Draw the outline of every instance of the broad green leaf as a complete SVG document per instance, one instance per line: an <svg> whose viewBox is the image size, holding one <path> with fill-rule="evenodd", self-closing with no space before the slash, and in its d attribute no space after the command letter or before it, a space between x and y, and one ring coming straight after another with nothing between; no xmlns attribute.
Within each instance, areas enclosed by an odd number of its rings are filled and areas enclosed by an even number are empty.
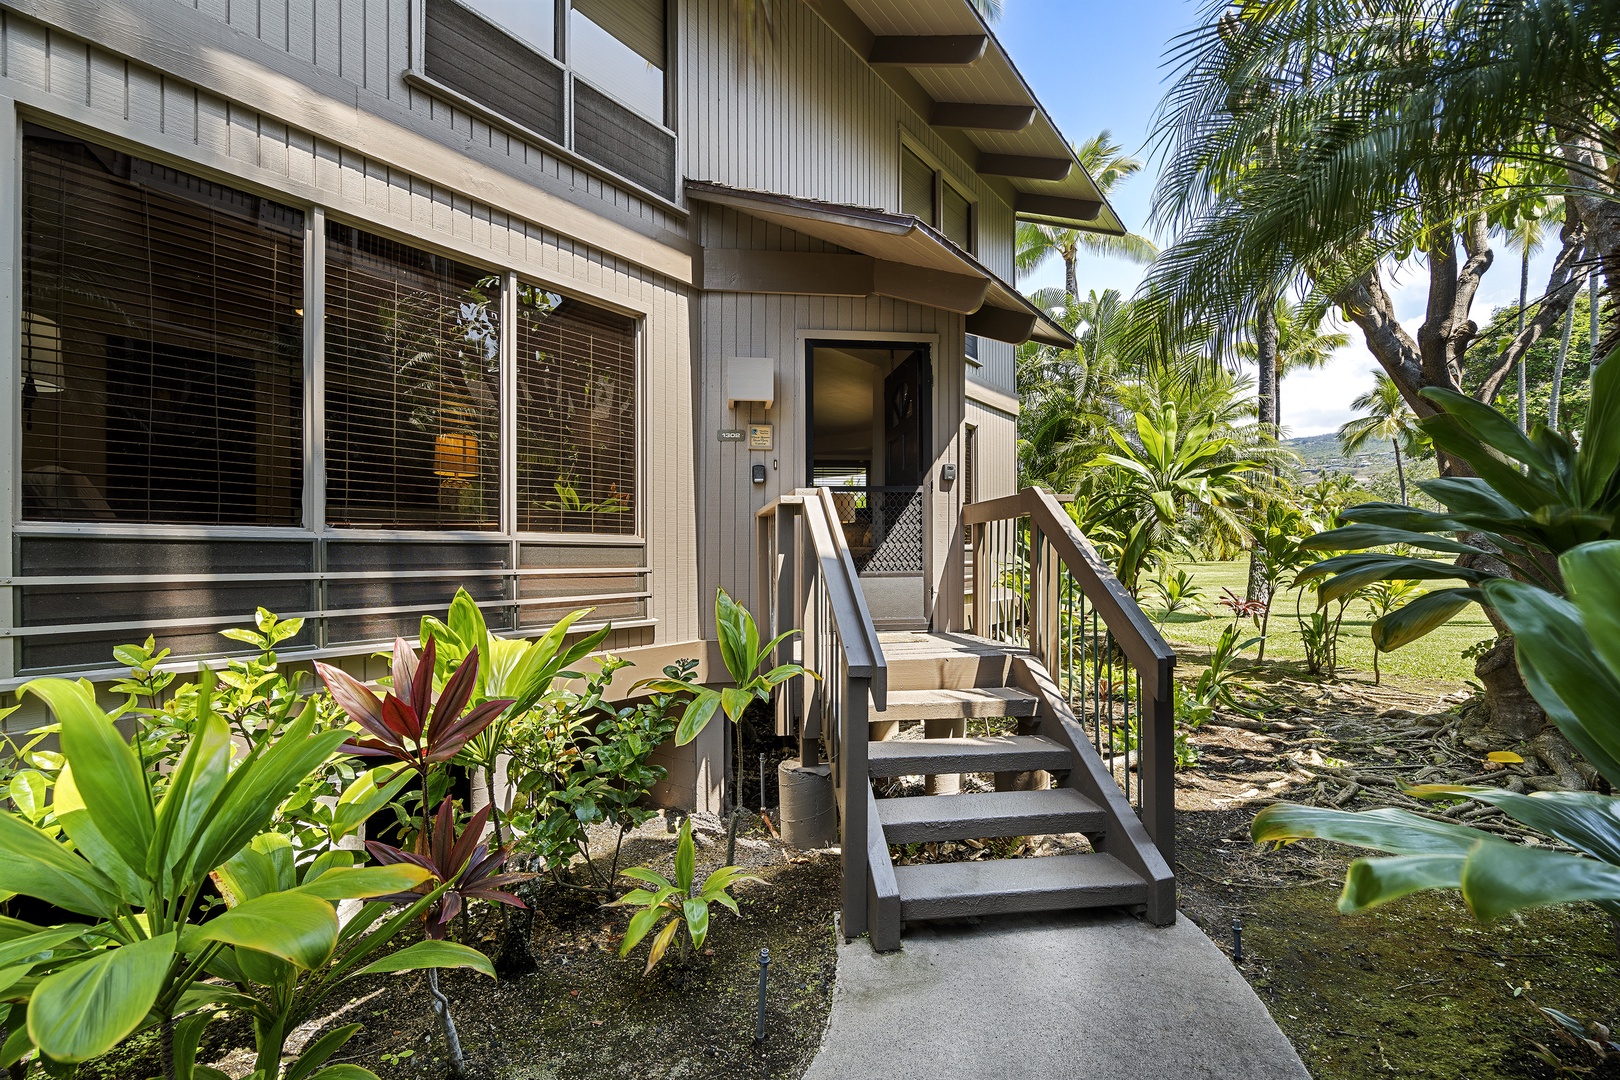
<svg viewBox="0 0 1620 1080"><path fill-rule="evenodd" d="M657 924L659 919L667 912L661 907L655 905L647 907L632 917L619 951L621 957L626 956Z"/></svg>
<svg viewBox="0 0 1620 1080"><path fill-rule="evenodd" d="M186 864L182 879L191 880L219 866L266 829L276 809L316 766L325 762L349 735L341 728L313 735L316 718L315 704L311 702L294 722L286 726L279 738L258 747L237 767L214 800Z"/></svg>
<svg viewBox="0 0 1620 1080"><path fill-rule="evenodd" d="M260 896L280 891L292 883L285 883L280 880L275 859L257 842L236 853L227 863L215 870L211 876L229 907L235 907Z"/></svg>
<svg viewBox="0 0 1620 1080"><path fill-rule="evenodd" d="M705 728L721 704L720 693L706 688L696 688L695 695L685 708L677 728L675 741L677 746L685 745L693 741Z"/></svg>
<svg viewBox="0 0 1620 1080"><path fill-rule="evenodd" d="M1615 371L1620 365L1599 364L1591 379L1591 398L1577 466L1577 485L1583 499L1589 502L1598 496L1620 468L1620 372Z"/></svg>
<svg viewBox="0 0 1620 1080"><path fill-rule="evenodd" d="M695 866L695 846L692 834L690 818L683 822L678 840L676 857L674 866L675 874L675 886L683 897L689 893L694 878Z"/></svg>
<svg viewBox="0 0 1620 1080"><path fill-rule="evenodd" d="M389 865L339 868L331 869L312 881L292 891L333 902L348 899L366 899L410 891L435 876L430 870L414 864L402 863Z"/></svg>
<svg viewBox="0 0 1620 1080"><path fill-rule="evenodd" d="M755 699L755 695L748 690L728 687L720 691L722 709L729 720L733 722L740 722L745 712Z"/></svg>
<svg viewBox="0 0 1620 1080"><path fill-rule="evenodd" d="M1350 864L1338 905L1340 912L1349 913L1363 910L1415 892L1433 889L1458 887L1466 856L1458 854L1416 855L1369 859L1357 859Z"/></svg>
<svg viewBox="0 0 1620 1080"><path fill-rule="evenodd" d="M48 929L0 943L0 966L8 966L55 950L58 946L84 936L92 931L91 926L71 925Z"/></svg>
<svg viewBox="0 0 1620 1080"><path fill-rule="evenodd" d="M196 1058L204 1031L217 1015L213 1010L203 1010L174 1023L172 1041L173 1071L176 1080L195 1080Z"/></svg>
<svg viewBox="0 0 1620 1080"><path fill-rule="evenodd" d="M1551 478L1554 472L1554 465L1526 436L1517 426L1499 411L1466 395L1441 388L1432 388L1423 392L1422 396L1441 405L1458 426L1480 443L1506 459L1523 463L1541 475Z"/></svg>
<svg viewBox="0 0 1620 1080"><path fill-rule="evenodd" d="M642 881L661 889L674 890L674 885L664 877L646 868L635 867L621 871L622 875L633 879Z"/></svg>
<svg viewBox="0 0 1620 1080"><path fill-rule="evenodd" d="M683 911L690 939L694 949L700 949L706 938L709 919L709 905L706 900L698 898L685 898L683 902Z"/></svg>
<svg viewBox="0 0 1620 1080"><path fill-rule="evenodd" d="M1377 619L1371 627L1371 636L1375 647L1381 651L1392 651L1426 635L1447 622L1470 604L1483 602L1485 596L1480 590L1471 588L1449 588L1427 593Z"/></svg>
<svg viewBox="0 0 1620 1080"><path fill-rule="evenodd" d="M350 1063L342 1063L324 1068L310 1075L309 1080L380 1080L375 1073L363 1067Z"/></svg>
<svg viewBox="0 0 1620 1080"><path fill-rule="evenodd" d="M242 948L259 950L288 961L306 970L314 969L324 963L335 947L339 928L335 910L331 903L317 896L295 891L259 896L187 932L187 949L202 941L216 941Z"/></svg>
<svg viewBox="0 0 1620 1080"><path fill-rule="evenodd" d="M128 1035L143 1021L168 979L175 948L173 933L110 949L53 973L41 981L31 997L27 1026L29 1037L43 1053L63 1063L82 1062L106 1052Z"/></svg>
<svg viewBox="0 0 1620 1080"><path fill-rule="evenodd" d="M46 813L47 782L43 774L34 769L24 769L17 772L12 778L8 786L8 792L12 801L22 815L31 822L38 822Z"/></svg>
<svg viewBox="0 0 1620 1080"><path fill-rule="evenodd" d="M1407 811L1391 808L1354 812L1276 802L1262 810L1251 824L1251 836L1258 842L1319 838L1400 855L1466 855L1483 834L1464 825L1436 821Z"/></svg>
<svg viewBox="0 0 1620 1080"><path fill-rule="evenodd" d="M356 831L368 818L391 802L411 779L414 773L404 764L392 764L378 767L364 772L348 785L338 799L333 816L333 833L339 839Z"/></svg>
<svg viewBox="0 0 1620 1080"><path fill-rule="evenodd" d="M40 899L72 912L104 918L111 916L119 900L118 891L112 882L81 857L13 814L0 812L0 880L10 892Z"/></svg>
<svg viewBox="0 0 1620 1080"><path fill-rule="evenodd" d="M1571 743L1613 785L1620 785L1620 719L1613 704L1620 699L1620 677L1594 653L1595 646L1585 630L1579 610L1568 601L1521 582L1500 580L1485 585L1487 599L1513 632L1519 668L1532 695Z"/></svg>
<svg viewBox="0 0 1620 1080"><path fill-rule="evenodd" d="M1307 537L1298 545L1305 550L1348 551L1395 545L1401 545L1435 551L1459 553L1481 553L1482 549L1447 537L1371 524L1352 524Z"/></svg>
<svg viewBox="0 0 1620 1080"><path fill-rule="evenodd" d="M52 808L58 825L88 863L110 879L123 898L133 906L144 907L148 902L152 889L152 882L139 867L131 867L96 827L79 791L72 765L64 763L58 775L53 795Z"/></svg>
<svg viewBox="0 0 1620 1080"><path fill-rule="evenodd" d="M0 967L0 1000L4 1000L5 993L31 972L34 966L31 962L4 967Z"/></svg>
<svg viewBox="0 0 1620 1080"><path fill-rule="evenodd" d="M431 968L470 968L492 978L495 974L492 964L485 954L468 946L448 941L422 940L372 963L355 974L364 975L417 970Z"/></svg>
<svg viewBox="0 0 1620 1080"><path fill-rule="evenodd" d="M1549 791L1520 794L1502 788L1453 785L1425 785L1406 789L1408 793L1420 798L1463 797L1500 807L1509 817L1608 863L1620 866L1620 798L1591 792Z"/></svg>
<svg viewBox="0 0 1620 1080"><path fill-rule="evenodd" d="M307 1046L286 1070L283 1080L305 1080L364 1026L357 1023L339 1027L327 1033Z"/></svg>
<svg viewBox="0 0 1620 1080"><path fill-rule="evenodd" d="M88 686L62 679L36 679L24 684L18 693L32 693L45 701L60 724L61 747L80 784L80 792L97 829L131 868L144 867L154 828L152 800L138 755L118 732L108 714L97 704Z"/></svg>
<svg viewBox="0 0 1620 1080"><path fill-rule="evenodd" d="M747 682L752 674L750 664L757 649L757 630L751 642L749 633L752 617L723 590L719 589L716 596L716 625L723 661L735 684L739 686Z"/></svg>
<svg viewBox="0 0 1620 1080"><path fill-rule="evenodd" d="M185 861L206 814L228 777L232 750L231 733L223 719L211 714L198 720L183 755L171 774L169 786L157 811L155 828L145 864L146 877L156 880L161 874L170 879L168 893L182 892L182 883L172 881L172 872Z"/></svg>
<svg viewBox="0 0 1620 1080"><path fill-rule="evenodd" d="M1530 907L1587 901L1620 901L1620 867L1588 858L1498 842L1483 842L1463 866L1461 881L1464 899L1479 920L1490 921L1510 912Z"/></svg>
<svg viewBox="0 0 1620 1080"><path fill-rule="evenodd" d="M1559 560L1560 569L1594 650L1613 673L1620 674L1620 541L1604 541L1580 546L1565 553Z"/></svg>

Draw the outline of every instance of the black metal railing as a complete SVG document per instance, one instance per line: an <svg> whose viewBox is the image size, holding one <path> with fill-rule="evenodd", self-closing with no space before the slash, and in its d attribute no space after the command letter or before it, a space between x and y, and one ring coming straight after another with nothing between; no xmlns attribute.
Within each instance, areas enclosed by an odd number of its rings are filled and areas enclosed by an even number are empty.
<svg viewBox="0 0 1620 1080"><path fill-rule="evenodd" d="M1026 649L1045 667L1062 697L1167 862L1173 866L1174 828L1174 653L1052 495L1033 487L1013 496L964 507L964 524L971 532L973 596L970 625L975 634L1004 645Z"/></svg>

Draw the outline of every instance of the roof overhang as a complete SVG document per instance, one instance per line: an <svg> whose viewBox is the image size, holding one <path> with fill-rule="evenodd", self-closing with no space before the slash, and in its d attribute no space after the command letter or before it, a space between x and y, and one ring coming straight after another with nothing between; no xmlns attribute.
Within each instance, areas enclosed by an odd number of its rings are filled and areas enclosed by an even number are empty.
<svg viewBox="0 0 1620 1080"><path fill-rule="evenodd" d="M689 200L727 207L837 246L845 252L814 253L705 248L701 284L707 291L852 296L880 295L965 314L968 332L1017 345L1029 340L1072 349L1074 338L1016 289L932 227L911 215L732 187L711 182L688 180L684 189Z"/></svg>
<svg viewBox="0 0 1620 1080"><path fill-rule="evenodd" d="M822 19L972 166L1009 200L1018 218L1111 235L1125 235L1122 222L970 0L806 0Z"/></svg>

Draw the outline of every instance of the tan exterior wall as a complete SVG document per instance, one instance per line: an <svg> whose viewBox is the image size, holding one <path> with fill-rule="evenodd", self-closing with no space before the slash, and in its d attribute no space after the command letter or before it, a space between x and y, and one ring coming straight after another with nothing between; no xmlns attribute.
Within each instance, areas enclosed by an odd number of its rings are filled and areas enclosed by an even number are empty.
<svg viewBox="0 0 1620 1080"><path fill-rule="evenodd" d="M1016 416L972 397L973 389L970 383L965 422L977 428L974 492L978 501L985 501L1013 494L1017 492Z"/></svg>

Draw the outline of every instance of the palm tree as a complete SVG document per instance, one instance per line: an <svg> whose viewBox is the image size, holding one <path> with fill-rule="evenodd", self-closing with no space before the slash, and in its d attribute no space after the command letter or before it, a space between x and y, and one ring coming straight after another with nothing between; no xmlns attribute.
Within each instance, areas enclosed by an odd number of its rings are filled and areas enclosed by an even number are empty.
<svg viewBox="0 0 1620 1080"><path fill-rule="evenodd" d="M1530 204L1519 208L1513 224L1502 231L1505 247L1520 254L1520 287L1517 323L1517 332L1523 334L1528 304L1529 270L1531 258L1543 248L1546 237L1546 224L1562 218L1562 200L1555 196L1545 200L1535 200ZM1518 424L1522 432L1528 432L1527 377L1524 356L1520 356L1515 364L1518 388ZM1547 208L1542 212L1536 212L1539 208L1534 204L1544 202Z"/></svg>
<svg viewBox="0 0 1620 1080"><path fill-rule="evenodd" d="M1394 448L1401 503L1407 505L1407 490L1402 459L1403 444L1410 453L1421 431L1417 424L1417 419L1396 383L1385 374L1379 373L1372 389L1354 399L1352 407L1367 414L1342 425L1337 436L1346 455L1358 452L1370 441L1388 439Z"/></svg>
<svg viewBox="0 0 1620 1080"><path fill-rule="evenodd" d="M1349 339L1347 334L1339 331L1322 329L1323 318L1307 311L1305 305L1292 303L1285 297L1279 297L1273 307L1273 324L1275 328L1276 386L1272 392L1273 416L1260 418L1280 429L1282 379L1297 371L1318 369L1324 365L1336 351L1347 346ZM1257 361L1259 352L1256 334L1246 338L1237 345L1236 352L1244 360Z"/></svg>
<svg viewBox="0 0 1620 1080"><path fill-rule="evenodd" d="M1150 262L1157 253L1156 247L1145 237L1132 233L1117 237L1026 221L1017 229L1015 264L1020 277L1029 274L1055 257L1060 258L1065 266L1065 293L1078 299L1077 262L1081 250L1098 255L1122 258L1140 264ZM1122 181L1138 172L1143 166L1142 160L1125 154L1120 146L1112 141L1111 132L1105 130L1074 148L1075 154L1105 198Z"/></svg>
<svg viewBox="0 0 1620 1080"><path fill-rule="evenodd" d="M1525 349L1551 334L1582 284L1576 273L1584 247L1601 262L1612 286L1620 280L1620 216L1611 209L1620 189L1608 167L1606 118L1620 97L1611 58L1620 41L1620 6L1610 0L1508 1L1480 6L1471 0L1393 0L1328 4L1320 0L1243 0L1213 7L1206 26L1177 40L1172 61L1180 69L1160 111L1158 132L1164 160L1154 218L1177 238L1154 264L1138 292L1140 331L1163 333L1197 323L1228 339L1240 336L1260 301L1303 279L1315 304L1339 306L1364 332L1370 350L1421 415L1437 409L1417 394L1429 384L1462 391L1456 372L1471 337L1461 333L1489 259L1489 207L1563 190L1578 228L1565 227L1544 300L1469 393L1490 402ZM1388 282L1389 264L1416 255L1430 279L1428 311L1416 336L1400 324Z"/></svg>

